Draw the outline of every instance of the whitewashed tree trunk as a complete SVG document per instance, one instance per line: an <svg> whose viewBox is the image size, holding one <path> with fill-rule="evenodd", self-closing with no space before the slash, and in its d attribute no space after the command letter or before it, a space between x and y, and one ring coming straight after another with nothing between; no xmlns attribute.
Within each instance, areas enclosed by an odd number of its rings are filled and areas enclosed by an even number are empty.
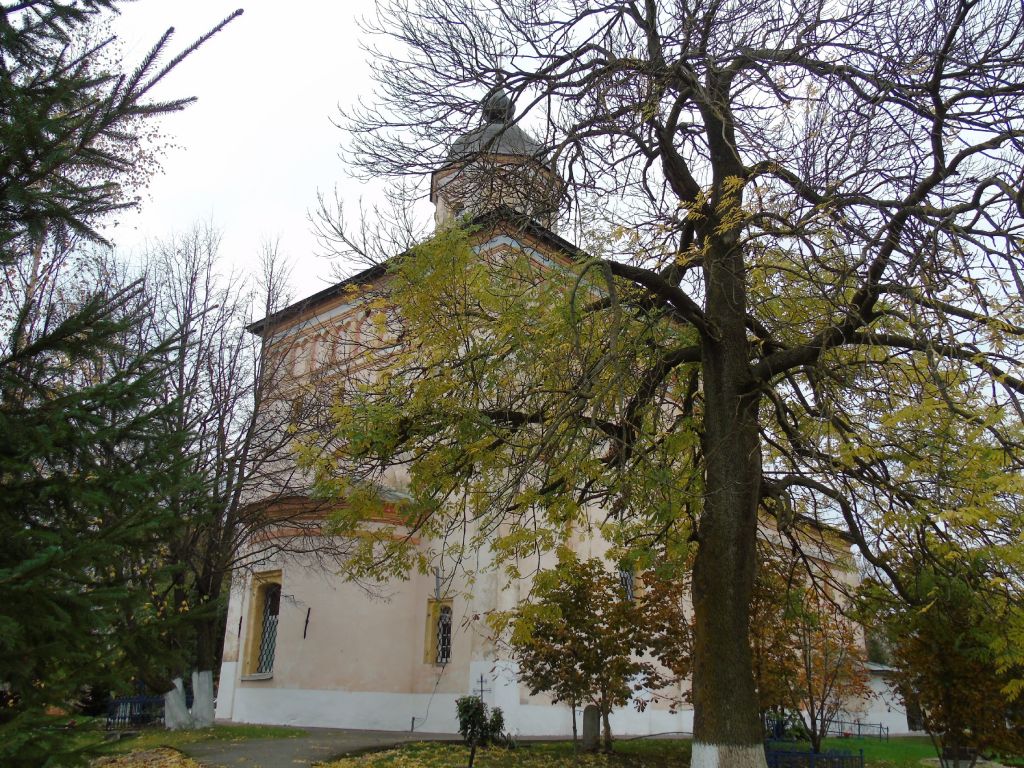
<svg viewBox="0 0 1024 768"><path fill-rule="evenodd" d="M175 687L164 694L164 709L165 727L169 730L181 730L193 727L192 718L187 707L182 678L175 678L173 682Z"/></svg>
<svg viewBox="0 0 1024 768"><path fill-rule="evenodd" d="M193 705L191 713L194 728L204 728L212 726L214 722L214 698L213 675L212 670L192 671Z"/></svg>
<svg viewBox="0 0 1024 768"><path fill-rule="evenodd" d="M764 748L760 745L724 745L693 742L690 768L764 768L766 764Z"/></svg>

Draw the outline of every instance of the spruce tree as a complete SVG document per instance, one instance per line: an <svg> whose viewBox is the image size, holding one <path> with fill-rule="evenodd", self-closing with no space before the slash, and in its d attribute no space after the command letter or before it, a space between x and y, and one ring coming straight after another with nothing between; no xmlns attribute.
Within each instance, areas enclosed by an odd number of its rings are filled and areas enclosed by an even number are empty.
<svg viewBox="0 0 1024 768"><path fill-rule="evenodd" d="M0 574L0 765L27 766L68 763L60 731L46 726L46 712L67 708L86 685L116 669L126 648L162 619L138 586L176 522L160 501L189 479L179 468L183 435L170 427L172 405L158 399L167 346L140 351L127 340L147 309L137 285L122 289L85 285L74 269L82 245L102 239L98 228L104 216L133 204L132 194L154 167L147 120L183 108L191 100L153 101L149 92L180 62L239 12L162 64L170 36L169 30L132 72L122 70L114 37L102 34L102 22L116 7L116 0L33 0L0 5L0 313Z"/></svg>

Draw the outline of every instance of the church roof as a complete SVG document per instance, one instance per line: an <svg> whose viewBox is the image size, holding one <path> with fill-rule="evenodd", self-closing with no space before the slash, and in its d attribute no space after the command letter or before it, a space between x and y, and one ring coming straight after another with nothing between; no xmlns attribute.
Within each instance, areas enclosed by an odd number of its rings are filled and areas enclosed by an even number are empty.
<svg viewBox="0 0 1024 768"><path fill-rule="evenodd" d="M515 155L540 159L543 147L518 126L514 120L514 105L503 91L499 90L486 97L481 103L482 124L453 141L447 160L449 163L464 159L469 159L484 154Z"/></svg>
<svg viewBox="0 0 1024 768"><path fill-rule="evenodd" d="M351 286L372 281L385 275L392 260L397 257L392 258L363 270L333 285L252 323L246 327L247 331L259 335L283 322L303 315L326 301L342 295ZM494 227L503 223L510 224L515 230L529 235L556 251L563 253L573 259L583 259L587 255L573 244L521 213L506 206L500 206L493 210L480 214L467 223L472 227Z"/></svg>

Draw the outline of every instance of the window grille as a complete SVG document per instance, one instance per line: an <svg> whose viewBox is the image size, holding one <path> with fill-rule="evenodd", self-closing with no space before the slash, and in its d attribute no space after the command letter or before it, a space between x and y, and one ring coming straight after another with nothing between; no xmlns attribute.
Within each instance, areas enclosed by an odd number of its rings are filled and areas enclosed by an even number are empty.
<svg viewBox="0 0 1024 768"><path fill-rule="evenodd" d="M437 664L446 664L451 660L452 626L452 610L450 606L443 605L438 609L436 629L436 656L435 660Z"/></svg>
<svg viewBox="0 0 1024 768"><path fill-rule="evenodd" d="M620 582L625 600L630 601L634 600L635 596L634 573L631 569L620 569L619 574Z"/></svg>
<svg viewBox="0 0 1024 768"><path fill-rule="evenodd" d="M281 588L280 584L271 584L265 587L264 594L263 611L257 668L257 673L271 673L273 669L279 613Z"/></svg>

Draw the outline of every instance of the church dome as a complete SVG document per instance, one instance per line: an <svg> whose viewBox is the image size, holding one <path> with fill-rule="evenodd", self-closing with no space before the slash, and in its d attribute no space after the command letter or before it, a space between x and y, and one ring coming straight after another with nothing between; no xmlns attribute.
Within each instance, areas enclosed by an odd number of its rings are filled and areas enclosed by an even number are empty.
<svg viewBox="0 0 1024 768"><path fill-rule="evenodd" d="M484 122L502 122L507 123L511 121L514 116L514 106L508 96L503 90L499 89L484 99L481 103L481 111Z"/></svg>
<svg viewBox="0 0 1024 768"><path fill-rule="evenodd" d="M458 138L452 144L447 160L451 162L477 157L484 154L523 156L538 159L541 153L541 145L533 139L514 123L514 105L504 90L498 89L490 94L481 101L482 124Z"/></svg>

